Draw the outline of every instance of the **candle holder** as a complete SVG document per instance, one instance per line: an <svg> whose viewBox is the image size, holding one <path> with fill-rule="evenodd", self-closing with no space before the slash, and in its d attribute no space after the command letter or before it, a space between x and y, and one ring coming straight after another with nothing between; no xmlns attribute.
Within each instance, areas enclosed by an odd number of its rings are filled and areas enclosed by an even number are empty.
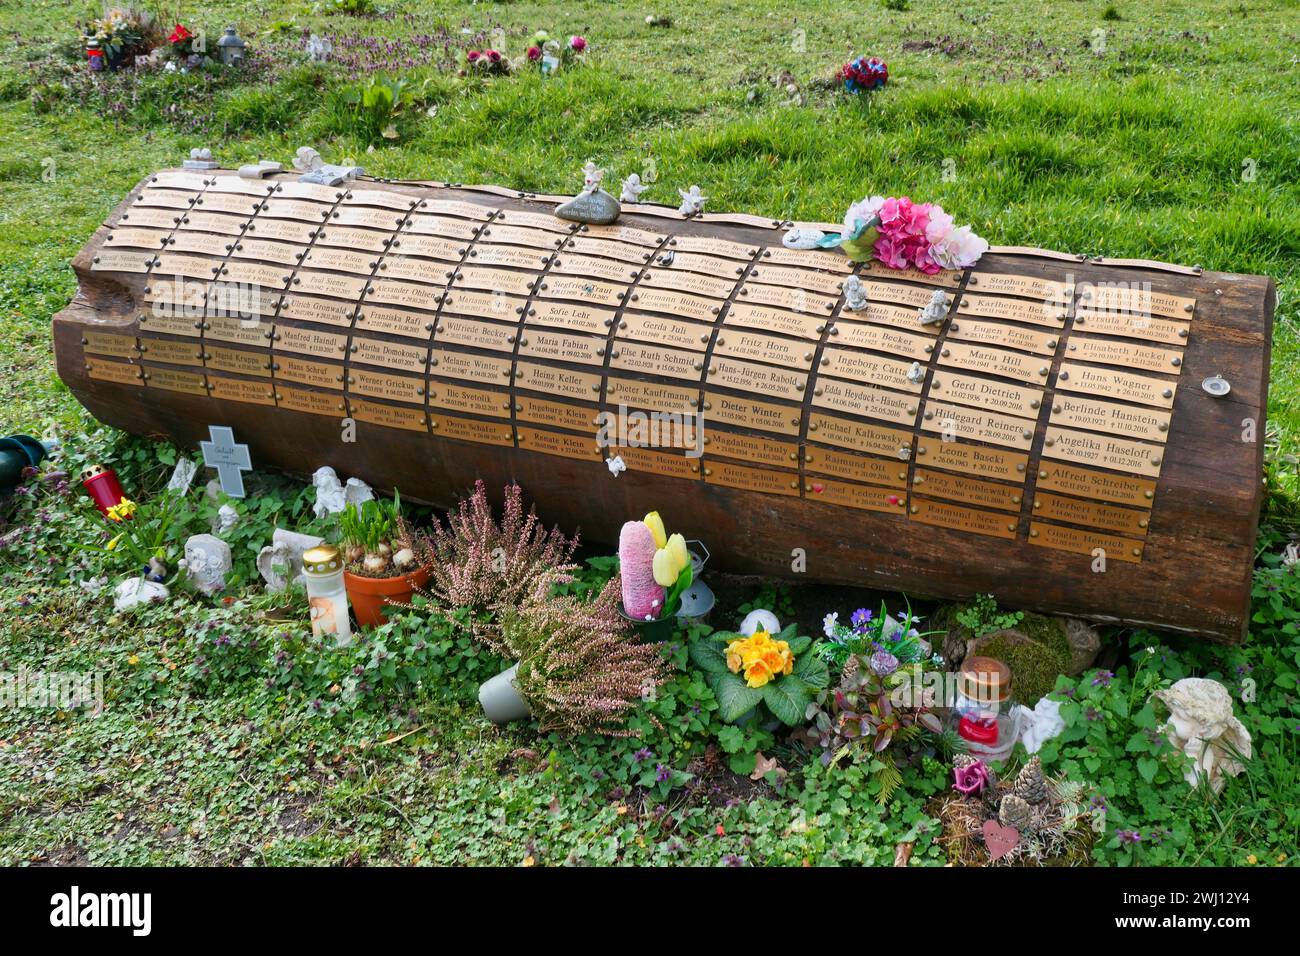
<svg viewBox="0 0 1300 956"><path fill-rule="evenodd" d="M83 470L80 476L82 485L90 495L97 508L105 517L109 517L109 509L118 505L126 496L116 473L106 466L95 464Z"/></svg>

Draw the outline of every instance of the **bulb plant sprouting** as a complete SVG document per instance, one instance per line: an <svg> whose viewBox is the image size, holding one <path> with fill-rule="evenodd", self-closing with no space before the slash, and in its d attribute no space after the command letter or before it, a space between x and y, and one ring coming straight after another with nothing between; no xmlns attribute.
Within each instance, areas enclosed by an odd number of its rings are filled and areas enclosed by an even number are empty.
<svg viewBox="0 0 1300 956"><path fill-rule="evenodd" d="M347 569L352 573L370 577L389 577L409 571L415 564L415 556L410 541L410 531L400 513L400 494L395 492L392 502L376 499L364 502L359 506L351 502L339 516L339 528Z"/></svg>

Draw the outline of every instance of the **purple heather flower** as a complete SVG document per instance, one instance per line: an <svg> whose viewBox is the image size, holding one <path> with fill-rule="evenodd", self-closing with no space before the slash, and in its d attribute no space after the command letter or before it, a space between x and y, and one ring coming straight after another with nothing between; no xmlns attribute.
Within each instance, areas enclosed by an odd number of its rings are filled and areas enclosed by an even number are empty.
<svg viewBox="0 0 1300 956"><path fill-rule="evenodd" d="M899 665L898 659L891 653L885 650L879 650L870 657L870 668L878 675L882 677L888 676L896 671Z"/></svg>
<svg viewBox="0 0 1300 956"><path fill-rule="evenodd" d="M1142 839L1140 832L1133 830L1117 830L1116 835L1121 843L1126 843L1131 845L1140 843Z"/></svg>

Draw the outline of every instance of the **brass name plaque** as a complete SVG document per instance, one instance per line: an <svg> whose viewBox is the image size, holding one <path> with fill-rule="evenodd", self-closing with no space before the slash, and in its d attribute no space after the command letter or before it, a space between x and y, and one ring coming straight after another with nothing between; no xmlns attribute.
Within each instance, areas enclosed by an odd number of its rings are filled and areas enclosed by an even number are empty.
<svg viewBox="0 0 1300 956"><path fill-rule="evenodd" d="M302 270L294 278L291 287L291 291L316 294L351 300L357 300L368 285L365 278Z"/></svg>
<svg viewBox="0 0 1300 956"><path fill-rule="evenodd" d="M1073 295L1073 287L1064 282L1016 275L979 273L974 273L968 282L968 286L978 292L1017 296L1041 300L1049 300L1063 307Z"/></svg>
<svg viewBox="0 0 1300 956"><path fill-rule="evenodd" d="M698 459L688 459L682 454L676 452L647 448L618 446L610 448L610 455L622 458L629 474L640 472L688 480L699 480L700 476Z"/></svg>
<svg viewBox="0 0 1300 956"><path fill-rule="evenodd" d="M1164 452L1163 447L1130 440L1075 431L1050 425L1046 432L1042 456L1049 458L1084 463L1098 467L1127 472L1153 478L1158 477Z"/></svg>
<svg viewBox="0 0 1300 956"><path fill-rule="evenodd" d="M207 367L211 368L258 377L270 377L272 362L268 353L209 346L205 350Z"/></svg>
<svg viewBox="0 0 1300 956"><path fill-rule="evenodd" d="M898 490L905 489L907 485L907 464L896 459L876 458L842 452L819 446L806 446L803 457L806 471L835 476Z"/></svg>
<svg viewBox="0 0 1300 956"><path fill-rule="evenodd" d="M625 312L620 322L619 339L631 339L652 342L697 352L704 352L712 335L712 326L658 315Z"/></svg>
<svg viewBox="0 0 1300 956"><path fill-rule="evenodd" d="M709 384L748 391L758 392L782 398L796 400L801 399L807 385L807 379L805 374L771 366L760 365L727 358L714 358L708 368Z"/></svg>
<svg viewBox="0 0 1300 956"><path fill-rule="evenodd" d="M525 332L519 343L519 355L524 356L592 365L602 365L606 348L605 340L597 337L575 335L547 330L534 329Z"/></svg>
<svg viewBox="0 0 1300 956"><path fill-rule="evenodd" d="M936 372L931 381L931 393L940 392L945 400L978 407L1031 419L1035 418L1044 393L1039 389L1014 385L995 380L971 376Z"/></svg>
<svg viewBox="0 0 1300 956"><path fill-rule="evenodd" d="M1023 492L1021 488L925 469L918 468L913 479L913 486L916 493L932 497L958 501L964 503L1011 512L1020 512Z"/></svg>
<svg viewBox="0 0 1300 956"><path fill-rule="evenodd" d="M1174 375L1180 374L1183 359L1181 351L1162 349L1130 343L1123 343L1083 336L1073 336L1067 347L1070 359L1119 366Z"/></svg>
<svg viewBox="0 0 1300 956"><path fill-rule="evenodd" d="M550 267L550 274L589 276L615 282L629 282L639 274L639 270L622 262L590 256L574 255L566 255L555 260Z"/></svg>
<svg viewBox="0 0 1300 956"><path fill-rule="evenodd" d="M405 243L411 237L423 235L439 236L467 242L478 236L481 227L475 223L427 215L413 215L402 225L402 238L400 242Z"/></svg>
<svg viewBox="0 0 1300 956"><path fill-rule="evenodd" d="M206 237L210 239L215 238L220 245L217 250L210 247L199 251L220 253L228 248L234 258L266 260L287 265L296 264L304 255L303 248L286 243L265 239L255 239L245 238L233 243L224 242L224 237Z"/></svg>
<svg viewBox="0 0 1300 956"><path fill-rule="evenodd" d="M884 387L914 393L921 392L921 383L911 381L908 376L912 363L905 361L847 349L827 347L823 351L819 374L851 379L855 381L868 381ZM819 383L826 384L822 378Z"/></svg>
<svg viewBox="0 0 1300 956"><path fill-rule="evenodd" d="M355 205L364 205L375 206L395 210L409 210L418 206L419 201L399 193L374 189L348 191L343 197L341 208L349 208ZM325 197L329 196L326 186Z"/></svg>
<svg viewBox="0 0 1300 956"><path fill-rule="evenodd" d="M188 209L198 197L198 193L186 191L176 191L161 189L147 188L138 195L135 201L138 207L146 206L177 209Z"/></svg>
<svg viewBox="0 0 1300 956"><path fill-rule="evenodd" d="M583 278L558 275L548 275L541 280L539 287L539 296L549 299L569 299L611 306L616 306L621 303L626 293L625 287Z"/></svg>
<svg viewBox="0 0 1300 956"><path fill-rule="evenodd" d="M734 280L715 278L695 273L676 270L656 270L646 270L640 281L641 286L665 288L723 300L729 297L735 286Z"/></svg>
<svg viewBox="0 0 1300 956"><path fill-rule="evenodd" d="M376 254L382 253L391 246L402 244L402 240L394 240L390 243L388 234L362 228L331 226L320 229L316 240L316 246L330 246L348 249L363 250ZM403 252L407 255L417 254L404 247ZM407 242L420 242L417 238Z"/></svg>
<svg viewBox="0 0 1300 956"><path fill-rule="evenodd" d="M258 263L232 260L220 265L219 278L225 282L236 282L262 286L277 290L283 289L289 277L289 267L285 266L279 267ZM354 295L359 294L365 280L357 280ZM330 277L338 280L345 277ZM305 288L304 291L314 291Z"/></svg>
<svg viewBox="0 0 1300 956"><path fill-rule="evenodd" d="M1057 328L1064 326L1066 311L1055 303L1035 303L1022 300L964 293L957 308L958 314L1001 319Z"/></svg>
<svg viewBox="0 0 1300 956"><path fill-rule="evenodd" d="M813 406L903 424L911 424L915 419L918 406L916 398L883 389L873 385L862 385L824 379L820 379L813 400Z"/></svg>
<svg viewBox="0 0 1300 956"><path fill-rule="evenodd" d="M729 330L719 333L714 344L714 355L729 355L761 362L781 365L805 371L811 368L813 359L813 347L809 343L743 330Z"/></svg>
<svg viewBox="0 0 1300 956"><path fill-rule="evenodd" d="M765 265L768 264L821 270L846 274L853 271L854 263L846 257L838 253L815 250L802 250L779 247L764 248L760 261ZM959 280L961 272L951 273Z"/></svg>
<svg viewBox="0 0 1300 956"><path fill-rule="evenodd" d="M205 320L203 334L206 339L262 347L270 344L274 326L256 319L246 320L233 317L212 317Z"/></svg>
<svg viewBox="0 0 1300 956"><path fill-rule="evenodd" d="M756 247L730 241L709 237L678 235L668 240L668 247L676 251L698 253L715 256L745 260L751 259L758 251Z"/></svg>
<svg viewBox="0 0 1300 956"><path fill-rule="evenodd" d="M805 486L807 500L864 510L901 514L905 505L904 497L899 494L883 488L817 478L806 481Z"/></svg>
<svg viewBox="0 0 1300 956"><path fill-rule="evenodd" d="M272 406L276 404L275 393L269 384L264 382L255 382L208 375L209 396L215 399L245 403Z"/></svg>
<svg viewBox="0 0 1300 956"><path fill-rule="evenodd" d="M486 220L492 217L496 210L493 206L466 201L452 200L421 200L418 207L421 211L434 215L441 215L480 220Z"/></svg>
<svg viewBox="0 0 1300 956"><path fill-rule="evenodd" d="M428 348L355 336L352 340L352 361L400 369L415 372L424 372L427 366Z"/></svg>
<svg viewBox="0 0 1300 956"><path fill-rule="evenodd" d="M706 424L713 421L788 435L799 435L802 411L798 406L782 405L741 396L735 396L711 391L706 393L703 409Z"/></svg>
<svg viewBox="0 0 1300 956"><path fill-rule="evenodd" d="M611 355L610 367L628 371L662 375L676 379L699 380L703 373L703 366L698 356L688 352L629 341L620 341Z"/></svg>
<svg viewBox="0 0 1300 956"><path fill-rule="evenodd" d="M574 224L550 214L510 210L502 210L493 222L508 224L512 226L522 226L560 233L569 233Z"/></svg>
<svg viewBox="0 0 1300 956"><path fill-rule="evenodd" d="M1034 517L1041 519L1050 519L1097 529L1120 532L1145 537L1149 521L1149 511L1139 511L1047 493L1036 493L1033 504Z"/></svg>
<svg viewBox="0 0 1300 956"><path fill-rule="evenodd" d="M922 431L933 434L950 435L956 438L986 442L1022 450L1030 448L1034 434L1035 422L1027 419L928 400L925 407Z"/></svg>
<svg viewBox="0 0 1300 956"><path fill-rule="evenodd" d="M1140 564L1145 546L1144 542L1101 533L1083 531L1041 522L1031 522L1029 542L1035 545L1094 557L1099 548L1108 560L1117 560Z"/></svg>
<svg viewBox="0 0 1300 956"><path fill-rule="evenodd" d="M1110 402L1060 394L1054 400L1050 420L1052 424L1119 434L1150 441L1165 442L1172 413Z"/></svg>
<svg viewBox="0 0 1300 956"><path fill-rule="evenodd" d="M512 364L510 359L439 349L436 345L431 361L435 374L449 378L498 384L508 384L510 380Z"/></svg>
<svg viewBox="0 0 1300 956"><path fill-rule="evenodd" d="M151 366L146 366L144 373L145 381L149 387L190 394L207 395L205 376L201 373L180 371Z"/></svg>
<svg viewBox="0 0 1300 956"><path fill-rule="evenodd" d="M697 403L698 389L652 382L627 379L609 378L606 389L607 404L611 406L624 406L669 413L693 414Z"/></svg>
<svg viewBox="0 0 1300 956"><path fill-rule="evenodd" d="M281 316L335 326L350 326L356 310L354 305L341 301L294 294L284 296L280 309Z"/></svg>
<svg viewBox="0 0 1300 956"><path fill-rule="evenodd" d="M378 209L357 207L341 207L330 214L329 222L332 224L350 226L362 226L378 230L384 230L393 231L401 221L403 217L392 212Z"/></svg>
<svg viewBox="0 0 1300 956"><path fill-rule="evenodd" d="M956 367L1014 379L1025 382L1045 383L1050 371L1050 363L1045 359L1039 358L988 346L946 341L940 353L939 365Z"/></svg>
<svg viewBox="0 0 1300 956"><path fill-rule="evenodd" d="M603 452L596 444L592 436L581 436L541 429L518 427L516 433L520 448L544 454L589 461L603 461Z"/></svg>
<svg viewBox="0 0 1300 956"><path fill-rule="evenodd" d="M706 427L703 441L710 460L717 456L779 467L797 467L798 456L796 443L745 435Z"/></svg>
<svg viewBox="0 0 1300 956"><path fill-rule="evenodd" d="M910 518L923 524L1006 539L1015 539L1018 523L1016 517L960 507L941 502L922 499L912 499Z"/></svg>
<svg viewBox="0 0 1300 956"><path fill-rule="evenodd" d="M934 290L905 285L901 285L890 282L867 281L863 283L869 300L873 302L880 300L920 308L929 304ZM917 316L914 311L911 316L912 323L920 324Z"/></svg>
<svg viewBox="0 0 1300 956"><path fill-rule="evenodd" d="M925 336L883 327L853 322L838 323L834 325L833 340L837 345L871 349L904 356L924 362L933 348L933 342Z"/></svg>
<svg viewBox="0 0 1300 956"><path fill-rule="evenodd" d="M436 343L449 343L504 352L513 352L516 338L516 328L512 326L450 316L443 316L436 326Z"/></svg>
<svg viewBox="0 0 1300 956"><path fill-rule="evenodd" d="M1116 503L1134 505L1150 508L1155 495L1156 481L1117 475L1051 462L1043 462L1038 473L1036 489L1049 490Z"/></svg>
<svg viewBox="0 0 1300 956"><path fill-rule="evenodd" d="M430 415L430 425L434 434L442 437L478 443L514 447L514 432L509 424L459 418L454 416Z"/></svg>
<svg viewBox="0 0 1300 956"><path fill-rule="evenodd" d="M525 297L530 294L537 280L530 274L497 269L463 266L455 274L452 280L454 290L458 292L462 289L477 289L497 293L504 293Z"/></svg>
<svg viewBox="0 0 1300 956"><path fill-rule="evenodd" d="M301 245L308 245L320 231L314 224L283 220L259 220L248 224L247 235L265 239L270 239ZM227 216L198 212L190 214L188 228L204 229L216 232L228 232L228 227L217 228L217 223L225 224L239 221Z"/></svg>
<svg viewBox="0 0 1300 956"><path fill-rule="evenodd" d="M308 252L305 258L305 264L320 269L358 273L368 276L377 264L373 254L342 249L317 247Z"/></svg>
<svg viewBox="0 0 1300 956"><path fill-rule="evenodd" d="M745 267L734 262L705 255L673 251L671 262L663 262L663 257L659 260L661 268L694 272L734 281L743 271Z"/></svg>
<svg viewBox="0 0 1300 956"><path fill-rule="evenodd" d="M653 311L666 313L707 322L713 319L721 307L721 302L716 302L670 290L638 287L629 297L638 308Z"/></svg>
<svg viewBox="0 0 1300 956"><path fill-rule="evenodd" d="M346 350L346 336L312 329L302 329L285 325L280 325L275 329L276 351L286 351L321 356L341 356Z"/></svg>
<svg viewBox="0 0 1300 956"><path fill-rule="evenodd" d="M280 407L310 414L330 416L339 416L346 413L346 406L340 396L288 387L277 386L276 393L277 403Z"/></svg>
<svg viewBox="0 0 1300 956"><path fill-rule="evenodd" d="M172 210L134 207L130 212L123 214L118 225L112 228L119 228L124 224L143 227L154 227L169 231L198 214L179 214ZM215 216L216 219L229 223L227 228L208 228L206 231L236 234L240 232L243 219L237 217ZM197 225L190 228L202 228Z"/></svg>
<svg viewBox="0 0 1300 956"><path fill-rule="evenodd" d="M715 462L711 460L706 467L706 482L745 491L792 496L798 496L800 492L800 483L797 473L774 471L737 465L726 462Z"/></svg>
<svg viewBox="0 0 1300 956"><path fill-rule="evenodd" d="M530 326L548 326L566 329L572 331L600 334L604 333L613 322L615 311L599 307L570 303L537 300L529 308L526 324Z"/></svg>
<svg viewBox="0 0 1300 956"><path fill-rule="evenodd" d="M509 393L505 391L482 389L450 384L435 384L430 386L429 403L432 407L498 418L509 418L511 406Z"/></svg>
<svg viewBox="0 0 1300 956"><path fill-rule="evenodd" d="M148 271L154 259L154 253L148 253L117 251L110 252L105 250L96 255L92 261L92 271L107 271L143 273ZM210 275L210 269L202 274Z"/></svg>
<svg viewBox="0 0 1300 956"><path fill-rule="evenodd" d="M594 401L599 398L602 377L597 374L522 361L518 363L515 379L517 387L547 394Z"/></svg>
<svg viewBox="0 0 1300 956"><path fill-rule="evenodd" d="M863 421L850 420L814 412L809 415L808 436L825 443L866 452L899 458L905 449L909 458L912 439L911 431L886 427Z"/></svg>
<svg viewBox="0 0 1300 956"><path fill-rule="evenodd" d="M284 356L276 356L273 362L276 380L282 379L336 390L341 387L342 366L302 360Z"/></svg>
<svg viewBox="0 0 1300 956"><path fill-rule="evenodd" d="M651 259L651 252L639 246L624 243L579 237L562 240L564 249L573 253L592 256L601 256L639 265L646 263Z"/></svg>
<svg viewBox="0 0 1300 956"><path fill-rule="evenodd" d="M443 298L443 311L469 316L493 318L504 321L516 321L526 299L511 296L499 292L491 293L458 289L453 293L447 293Z"/></svg>
<svg viewBox="0 0 1300 956"><path fill-rule="evenodd" d="M865 308L855 311L843 311L832 328L832 335L846 334L851 320L859 320L876 324L892 326L930 337L937 337L939 325L920 325L917 310L898 306L869 303Z"/></svg>
<svg viewBox="0 0 1300 956"><path fill-rule="evenodd" d="M843 288L843 277L816 272L805 269L770 265L764 263L751 269L748 278L754 282L799 288L825 295L837 296Z"/></svg>
<svg viewBox="0 0 1300 956"><path fill-rule="evenodd" d="M1168 409L1173 407L1176 384L1150 377L1068 363L1061 366L1056 383L1057 390L1094 394Z"/></svg>
<svg viewBox="0 0 1300 956"><path fill-rule="evenodd" d="M1031 330L1016 326L963 319L949 323L947 338L973 342L985 345L1003 346L1044 356L1053 356L1058 344L1058 335L1051 332Z"/></svg>
<svg viewBox="0 0 1300 956"><path fill-rule="evenodd" d="M350 413L352 418L362 421L387 427L418 431L427 431L427 424L424 411L410 408L398 407L353 398L350 402Z"/></svg>
<svg viewBox="0 0 1300 956"><path fill-rule="evenodd" d="M133 335L121 335L99 332L87 331L83 333L82 342L84 351L109 356L132 358L136 353L136 341Z"/></svg>
<svg viewBox="0 0 1300 956"><path fill-rule="evenodd" d="M597 413L594 407L576 405L528 396L519 396L516 401L515 413L518 420L546 424L582 432L590 432L597 424Z"/></svg>
<svg viewBox="0 0 1300 956"><path fill-rule="evenodd" d="M929 466L987 477L1021 482L1025 476L1029 457L1024 454L950 441L936 441L932 439L924 439L917 446L918 461L923 459Z"/></svg>
<svg viewBox="0 0 1300 956"><path fill-rule="evenodd" d="M1085 309L1077 310L1074 323L1076 327L1093 333L1179 345L1187 343L1190 333L1190 325L1186 322L1155 318L1149 315Z"/></svg>
<svg viewBox="0 0 1300 956"><path fill-rule="evenodd" d="M733 302L728 308L724 321L724 328L737 326L782 334L813 341L820 340L825 321L818 317L739 302Z"/></svg>
<svg viewBox="0 0 1300 956"><path fill-rule="evenodd" d="M799 312L828 315L834 310L835 302L827 297L801 289L795 289L747 282L738 292L741 301L755 303Z"/></svg>
<svg viewBox="0 0 1300 956"><path fill-rule="evenodd" d="M1113 285L1100 284L1081 287L1079 299L1081 307L1094 310L1135 312L1179 318L1190 318L1194 311L1195 299L1156 292L1146 289L1117 284Z"/></svg>
<svg viewBox="0 0 1300 956"><path fill-rule="evenodd" d="M928 274L914 268L894 269L880 263L874 261L861 264L861 272L864 277L870 277L910 282L933 286L954 287L959 285L963 274L963 270L944 270L934 274Z"/></svg>
<svg viewBox="0 0 1300 956"><path fill-rule="evenodd" d="M375 280L370 283L366 295L366 303L376 302L427 310L431 312L437 309L444 296L438 286L388 280Z"/></svg>
<svg viewBox="0 0 1300 956"><path fill-rule="evenodd" d="M141 228L124 228L118 227L113 230L105 241L104 246L135 248L148 250L159 249L166 244L171 231L163 229ZM197 241L208 241L214 243L219 248L226 242L223 236L194 236Z"/></svg>
<svg viewBox="0 0 1300 956"><path fill-rule="evenodd" d="M92 379L120 384L139 386L143 385L143 371L129 363L100 359L87 358L85 364L87 374Z"/></svg>
<svg viewBox="0 0 1300 956"><path fill-rule="evenodd" d="M422 379L396 375L380 374L352 367L349 371L349 390L355 393L416 404L424 404L424 390Z"/></svg>
<svg viewBox="0 0 1300 956"><path fill-rule="evenodd" d="M598 225L593 224L581 226L581 234L585 236L644 246L656 247L669 238L664 234L658 234L629 226L613 225ZM693 251L708 251L706 250L689 250Z"/></svg>
<svg viewBox="0 0 1300 956"><path fill-rule="evenodd" d="M178 310L143 313L139 319L141 331L196 337L204 332L205 321L214 328L219 324L217 319L204 320L183 308ZM262 333L255 330L255 338L260 338Z"/></svg>
<svg viewBox="0 0 1300 956"><path fill-rule="evenodd" d="M426 235L406 235L391 242L389 256L385 259L389 271L410 266L417 270L420 278L431 278L438 266L428 263L419 263L418 258L424 258L447 262L459 262L468 251L467 241ZM481 247L478 251L481 255L487 250ZM367 235L379 236L378 232Z"/></svg>

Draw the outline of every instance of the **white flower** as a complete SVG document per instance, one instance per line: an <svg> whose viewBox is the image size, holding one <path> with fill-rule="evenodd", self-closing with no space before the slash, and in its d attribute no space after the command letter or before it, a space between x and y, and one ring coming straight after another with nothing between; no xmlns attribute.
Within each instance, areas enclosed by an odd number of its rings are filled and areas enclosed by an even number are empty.
<svg viewBox="0 0 1300 956"><path fill-rule="evenodd" d="M931 207L926 232L926 238L932 245L940 243L951 233L954 225L953 217L945 212L942 208L936 205Z"/></svg>
<svg viewBox="0 0 1300 956"><path fill-rule="evenodd" d="M845 213L843 224L843 234L850 234L856 229L856 225L859 220L866 222L874 218L885 201L883 196L871 196L851 205Z"/></svg>
<svg viewBox="0 0 1300 956"><path fill-rule="evenodd" d="M825 635L829 638L834 638L836 635L836 630L838 626L838 613L834 612L826 615L823 621L823 627Z"/></svg>
<svg viewBox="0 0 1300 956"><path fill-rule="evenodd" d="M627 467L621 456L615 456L607 461L607 466L612 476L617 477L621 472L625 471Z"/></svg>
<svg viewBox="0 0 1300 956"><path fill-rule="evenodd" d="M969 226L963 226L953 230L940 242L931 247L931 257L945 269L962 269L974 266L985 251L990 247L987 241L973 233Z"/></svg>

